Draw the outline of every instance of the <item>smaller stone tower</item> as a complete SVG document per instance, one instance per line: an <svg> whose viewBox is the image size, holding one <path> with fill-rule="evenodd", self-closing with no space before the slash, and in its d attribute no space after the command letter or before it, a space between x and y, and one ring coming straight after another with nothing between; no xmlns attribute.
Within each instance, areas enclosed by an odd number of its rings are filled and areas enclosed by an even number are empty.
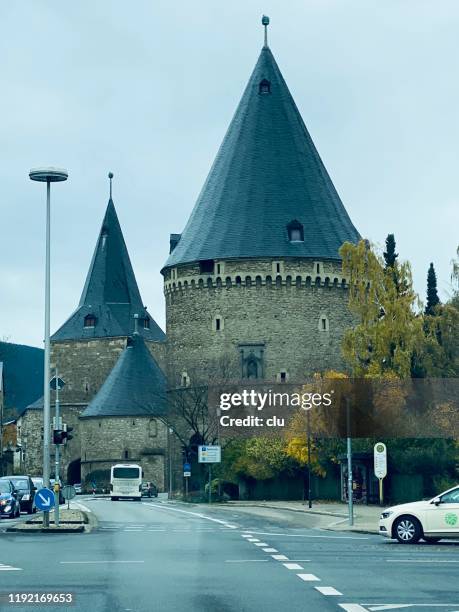
<svg viewBox="0 0 459 612"><path fill-rule="evenodd" d="M91 479L105 482L109 477L110 468L114 463L130 462L140 464L143 469L145 480L154 482L160 491L164 490L166 480L167 426L159 419L166 414L167 406L165 376L152 356L139 333L135 333L132 338L128 338L126 347L121 354L115 366L101 388L80 417L81 455L81 469L82 483Z"/></svg>

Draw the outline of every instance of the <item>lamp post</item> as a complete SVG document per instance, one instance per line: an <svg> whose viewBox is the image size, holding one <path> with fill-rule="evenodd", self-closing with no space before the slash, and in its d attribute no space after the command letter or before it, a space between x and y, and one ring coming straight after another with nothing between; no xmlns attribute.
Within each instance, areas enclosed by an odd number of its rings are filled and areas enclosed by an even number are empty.
<svg viewBox="0 0 459 612"><path fill-rule="evenodd" d="M44 341L45 347L44 370L44 397L43 420L43 469L44 487L50 487L50 439L51 435L50 424L50 389L49 385L50 381L50 186L52 182L61 182L67 180L68 174L67 170L51 167L30 169L29 178L34 181L42 182L46 182L47 188L46 217L46 251L45 274L45 332ZM45 511L43 514L43 527L49 527L49 512Z"/></svg>

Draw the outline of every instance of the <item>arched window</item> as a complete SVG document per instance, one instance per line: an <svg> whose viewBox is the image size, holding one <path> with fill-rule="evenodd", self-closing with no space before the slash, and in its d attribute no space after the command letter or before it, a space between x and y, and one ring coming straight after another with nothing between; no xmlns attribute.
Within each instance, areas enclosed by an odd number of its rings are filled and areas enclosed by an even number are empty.
<svg viewBox="0 0 459 612"><path fill-rule="evenodd" d="M95 315L91 314L89 314L85 316L84 321L84 327L87 328L94 328L96 324L96 319Z"/></svg>
<svg viewBox="0 0 459 612"><path fill-rule="evenodd" d="M271 83L267 79L263 79L259 84L259 94L270 94L271 92Z"/></svg>
<svg viewBox="0 0 459 612"><path fill-rule="evenodd" d="M297 220L292 220L287 226L288 238L290 242L304 242L304 229L302 224Z"/></svg>
<svg viewBox="0 0 459 612"><path fill-rule="evenodd" d="M253 358L248 360L247 365L247 378L257 379L258 377L258 365L256 359Z"/></svg>
<svg viewBox="0 0 459 612"><path fill-rule="evenodd" d="M129 457L129 452L128 450L124 450L124 459L128 459Z"/></svg>

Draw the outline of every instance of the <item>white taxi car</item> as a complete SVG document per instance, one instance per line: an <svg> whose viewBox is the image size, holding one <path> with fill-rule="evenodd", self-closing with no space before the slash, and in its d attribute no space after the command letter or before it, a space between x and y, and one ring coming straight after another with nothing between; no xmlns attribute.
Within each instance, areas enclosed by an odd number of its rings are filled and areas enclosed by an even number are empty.
<svg viewBox="0 0 459 612"><path fill-rule="evenodd" d="M379 534L395 539L404 544L415 543L421 538L428 542L434 543L443 538L459 538L459 486L450 489L428 501L421 501L403 504L388 508L381 513L379 525Z"/></svg>

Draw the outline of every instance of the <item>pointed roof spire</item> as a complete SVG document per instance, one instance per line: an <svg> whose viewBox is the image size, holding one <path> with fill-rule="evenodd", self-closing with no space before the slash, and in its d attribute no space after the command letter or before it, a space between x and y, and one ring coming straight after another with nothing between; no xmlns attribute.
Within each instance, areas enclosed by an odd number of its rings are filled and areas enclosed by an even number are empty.
<svg viewBox="0 0 459 612"><path fill-rule="evenodd" d="M112 180L114 176L112 172L110 172L108 173L109 183L109 199L112 200Z"/></svg>
<svg viewBox="0 0 459 612"><path fill-rule="evenodd" d="M86 280L77 309L58 331L53 335L52 340L77 339L97 337L131 336L134 328L134 313L138 313L142 321L139 332L147 339L161 341L165 339L165 334L147 312L143 304L117 215L112 199L110 197Z"/></svg>
<svg viewBox="0 0 459 612"><path fill-rule="evenodd" d="M264 27L264 47L268 47L267 27L269 25L270 21L269 17L264 15L263 15L261 20L262 24Z"/></svg>
<svg viewBox="0 0 459 612"><path fill-rule="evenodd" d="M80 417L129 416L162 416L167 412L166 391L166 379L162 371L148 349L142 337L137 334L128 339L126 347L100 389Z"/></svg>
<svg viewBox="0 0 459 612"><path fill-rule="evenodd" d="M264 46L211 169L186 226L166 263L166 267L212 259L276 257L311 258L340 260L339 249L345 241L356 243L360 237L345 209L304 123L269 47ZM289 229L294 221L300 229L300 240L292 239Z"/></svg>

